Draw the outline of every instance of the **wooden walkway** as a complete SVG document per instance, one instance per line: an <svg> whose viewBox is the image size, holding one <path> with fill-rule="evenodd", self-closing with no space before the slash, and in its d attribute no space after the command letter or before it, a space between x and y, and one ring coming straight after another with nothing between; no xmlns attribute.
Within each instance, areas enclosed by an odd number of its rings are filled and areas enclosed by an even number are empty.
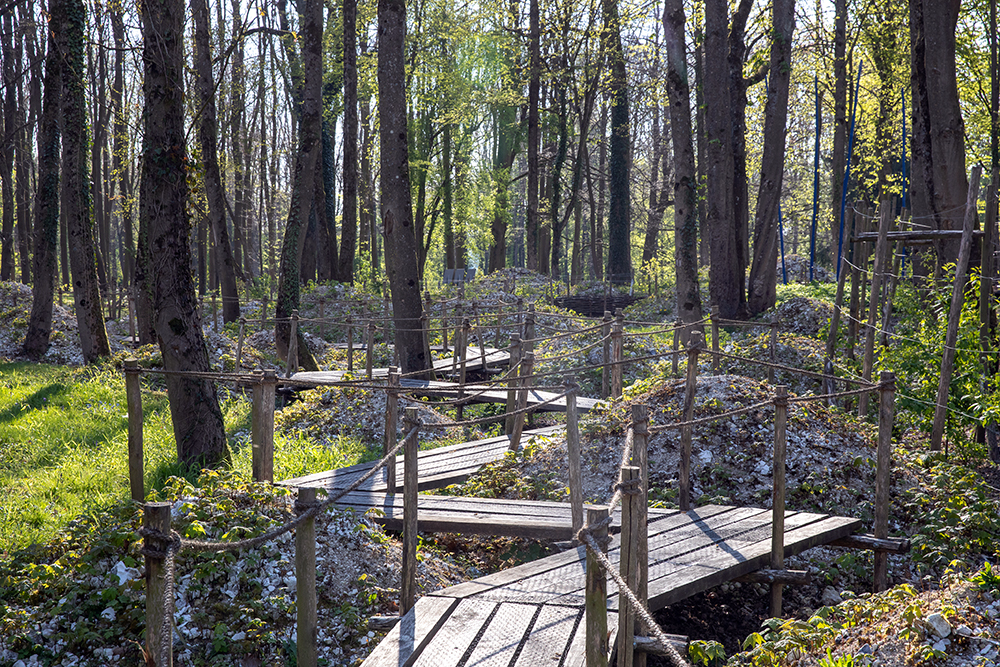
<svg viewBox="0 0 1000 667"><path fill-rule="evenodd" d="M509 450L510 438L505 435L420 451L418 455L418 490L423 491L462 482L484 465L503 458ZM277 484L295 487L312 487L326 489L340 489L347 488L374 466L376 462L370 462L281 481ZM560 425L537 429L525 430L522 434L522 445L532 436L553 436L561 433L565 427ZM384 470L381 475L375 475L358 490L385 493L387 489ZM404 469L403 455L396 457L397 488L402 489Z"/></svg>
<svg viewBox="0 0 1000 667"><path fill-rule="evenodd" d="M401 380L400 387L407 389L415 389L420 394L425 396L447 398L458 398L459 383L421 380L407 378ZM507 400L507 389L492 389L488 386L467 384L464 393L470 403L482 403L505 404ZM529 390L526 403L529 407L553 399L561 394L545 391ZM577 409L581 412L590 412L601 400L586 397L577 396ZM566 408L566 398L560 398L542 407L538 411L565 412Z"/></svg>
<svg viewBox="0 0 1000 667"><path fill-rule="evenodd" d="M578 548L435 592L420 599L363 663L366 667L411 666L443 667L500 666L514 667L555 666L577 667L584 664L584 637L585 548ZM653 611L765 566L769 560L771 540L771 510L709 506L683 513L675 511L649 518L649 607ZM785 556L850 535L861 526L860 520L799 512L785 513ZM609 627L612 647L616 631L618 600L616 585L608 580ZM618 537L612 538L608 557L616 564L621 549Z"/></svg>
<svg viewBox="0 0 1000 667"><path fill-rule="evenodd" d="M294 374L291 379L302 382L313 383L317 386L342 382L347 375L354 379L364 378L367 373L363 365L349 373L343 370L307 372L299 372ZM510 357L508 351L485 347L485 359L487 366L497 367L509 365ZM466 367L467 372L479 371L483 369L483 353L478 346L470 345L467 352ZM460 366L459 362L452 358L434 360L433 366L436 373L458 373ZM372 374L373 378L386 379L388 375L388 368L373 368Z"/></svg>
<svg viewBox="0 0 1000 667"><path fill-rule="evenodd" d="M570 505L561 502L476 498L420 494L418 498L418 530L422 532L453 532L467 534L520 537L561 541L573 538ZM390 530L401 531L403 526L403 493L389 494L357 491L349 493L335 504L340 507L353 509L361 514L372 509L379 510L369 518ZM671 510L649 509L650 521L675 513ZM612 515L611 533L620 533L620 508ZM596 506L585 505L584 510Z"/></svg>

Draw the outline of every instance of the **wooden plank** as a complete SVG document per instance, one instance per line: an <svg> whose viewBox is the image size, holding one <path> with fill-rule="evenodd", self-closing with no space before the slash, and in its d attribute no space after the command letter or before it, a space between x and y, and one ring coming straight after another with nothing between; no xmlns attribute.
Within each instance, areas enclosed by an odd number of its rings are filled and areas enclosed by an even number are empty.
<svg viewBox="0 0 1000 667"><path fill-rule="evenodd" d="M460 387L459 383L440 381L432 381L410 378L401 380L401 386L406 389L419 390L413 393L431 397L453 398L458 396ZM464 387L465 398L472 403L506 404L508 396L507 389L492 389L487 385L468 385ZM559 395L554 392L535 390L529 390L527 404L534 405L547 401ZM596 399L584 397L577 397L577 410L588 411L593 409L600 401ZM541 411L564 412L566 408L566 399L564 397L538 409Z"/></svg>
<svg viewBox="0 0 1000 667"><path fill-rule="evenodd" d="M542 605L523 646L514 667L557 667L569 647L571 639L582 616L581 610L571 607L552 605Z"/></svg>
<svg viewBox="0 0 1000 667"><path fill-rule="evenodd" d="M563 661L563 667L586 667L586 654L585 650L586 642L586 632L585 623L581 621L576 630L566 651L566 655ZM608 619L609 647L609 661L617 639L618 620L617 615L609 615Z"/></svg>
<svg viewBox="0 0 1000 667"><path fill-rule="evenodd" d="M537 606L512 603L502 603L493 615L465 663L479 667L507 667L518 651L541 608Z"/></svg>
<svg viewBox="0 0 1000 667"><path fill-rule="evenodd" d="M417 600L413 609L406 613L387 635L375 648L363 664L367 667L401 667L412 664L412 658L418 655L432 635L441 626L458 603L456 599L425 596Z"/></svg>
<svg viewBox="0 0 1000 667"><path fill-rule="evenodd" d="M437 629L432 638L428 641L412 663L407 663L406 667L411 664L415 667L450 667L457 664L473 645L480 631L497 607L497 603L463 599L458 604L445 623Z"/></svg>
<svg viewBox="0 0 1000 667"><path fill-rule="evenodd" d="M349 371L335 370L329 371L298 372L292 375L290 379L302 383L309 383L319 386L339 383L344 381L345 376L350 375L357 380L361 375ZM509 361L509 352L486 347L485 352L485 360L488 365L503 365ZM469 346L469 355L475 355L474 359L470 358L467 363L467 370L477 370L482 367L484 356L482 350L477 346ZM452 370L452 359L441 359L433 362L435 371ZM388 368L372 368L372 378L388 378Z"/></svg>

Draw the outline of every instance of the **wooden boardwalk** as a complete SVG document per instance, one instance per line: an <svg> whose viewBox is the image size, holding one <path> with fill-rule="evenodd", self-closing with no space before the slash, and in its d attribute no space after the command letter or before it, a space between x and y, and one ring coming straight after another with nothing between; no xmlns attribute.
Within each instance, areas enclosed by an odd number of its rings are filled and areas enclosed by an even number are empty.
<svg viewBox="0 0 1000 667"><path fill-rule="evenodd" d="M407 378L401 380L400 387L407 389L415 389L420 394L425 396L447 398L458 398L459 383L421 380ZM482 403L505 404L507 400L507 389L492 389L488 386L482 385L467 384L464 393L470 403ZM553 399L561 394L555 392L528 390L527 403L528 407ZM600 400L586 397L577 396L577 409L581 412L588 412L596 407ZM538 411L561 412L566 412L566 398L560 398L542 407Z"/></svg>
<svg viewBox="0 0 1000 667"><path fill-rule="evenodd" d="M585 548L578 548L435 592L420 599L363 663L366 667L411 666L443 667L500 666L510 667L557 666L577 667L584 663L584 625ZM675 511L649 517L649 607L653 611L765 566L769 560L771 540L771 510L709 506L683 513ZM860 520L801 512L785 513L785 556L850 535L861 526ZM618 609L618 593L613 581L608 581L608 612ZM621 543L616 536L608 549L611 562L617 563ZM609 612L608 622L613 646L618 615Z"/></svg>
<svg viewBox="0 0 1000 667"><path fill-rule="evenodd" d="M503 458L509 450L510 438L505 435L420 451L418 455L418 490L424 491L462 482L484 465ZM284 480L277 484L295 487L311 487L325 489L340 489L347 488L374 466L374 461L334 470L325 471L301 477ZM362 486L359 491L386 493L387 488L384 470L381 475L375 475ZM538 429L526 430L522 433L522 445L532 436L555 436L564 430L565 426L552 426ZM396 457L397 488L402 490L404 469L403 455Z"/></svg>
<svg viewBox="0 0 1000 667"><path fill-rule="evenodd" d="M305 372L297 372L290 379L301 382L313 383L317 386L342 382L347 375L354 379L360 379L366 377L366 371L363 365L349 373L343 370ZM496 367L509 365L510 359L509 352L493 348L485 347L485 361L488 366ZM479 371L483 369L483 352L478 346L470 345L467 352L466 367L467 372ZM432 363L436 374L457 373L460 367L459 362L451 358L437 360ZM373 378L386 379L388 375L388 368L373 368Z"/></svg>
<svg viewBox="0 0 1000 667"><path fill-rule="evenodd" d="M568 540L573 538L570 505L561 502L476 498L420 494L418 498L418 529L422 532L453 532L467 534L520 537L555 540ZM403 526L403 493L391 494L358 491L349 493L335 504L339 507L352 509L362 513L372 509L379 510L371 515L372 520L390 530L401 531ZM649 509L650 521L675 513L671 510ZM620 532L620 508L612 517L611 533ZM585 510L596 506L584 505Z"/></svg>

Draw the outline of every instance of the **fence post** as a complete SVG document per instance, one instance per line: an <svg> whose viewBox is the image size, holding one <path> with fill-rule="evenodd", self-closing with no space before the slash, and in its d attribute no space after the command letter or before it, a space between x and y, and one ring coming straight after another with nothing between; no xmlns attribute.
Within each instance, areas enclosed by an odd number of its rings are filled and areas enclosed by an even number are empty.
<svg viewBox="0 0 1000 667"><path fill-rule="evenodd" d="M154 657L155 664L161 667L169 667L173 666L172 645L172 630L173 624L170 618L173 600L166 600L166 573L165 557L170 543L168 537L171 531L171 503L163 502L145 503L143 515L144 528L148 531L155 531L157 535L147 534L144 538L144 552L146 565L146 654ZM169 628L167 637L162 637L165 624Z"/></svg>
<svg viewBox="0 0 1000 667"><path fill-rule="evenodd" d="M367 329L366 354L366 376L368 380L372 380L373 366L374 335L376 326L374 321L369 321Z"/></svg>
<svg viewBox="0 0 1000 667"><path fill-rule="evenodd" d="M292 310L291 317L290 336L289 340L288 355L286 367L286 377L290 377L297 371L298 367L298 310Z"/></svg>
<svg viewBox="0 0 1000 667"><path fill-rule="evenodd" d="M309 518L302 521L295 530L295 562L297 598L296 602L297 620L296 636L297 644L297 667L317 667L317 603L316 580L316 541L315 518ZM316 506L316 488L300 488L295 506L296 511L301 515Z"/></svg>
<svg viewBox="0 0 1000 667"><path fill-rule="evenodd" d="M462 353L462 345L461 336L463 331L462 327L463 315L463 310L461 305L456 305L455 310L456 327L453 335L454 347L452 355L452 365L451 369L452 377L458 371L458 363Z"/></svg>
<svg viewBox="0 0 1000 667"><path fill-rule="evenodd" d="M464 317L462 321L461 337L459 345L460 355L459 386L457 396L460 402L464 398L467 373L468 341L471 329L471 324L468 317ZM459 402L456 408L457 420L462 421L464 417L464 404Z"/></svg>
<svg viewBox="0 0 1000 667"><path fill-rule="evenodd" d="M136 335L136 330L135 317L133 292L134 288L130 287L127 292L128 318L128 322L130 339L132 344L135 345L137 340Z"/></svg>
<svg viewBox="0 0 1000 667"><path fill-rule="evenodd" d="M128 420L128 461L131 497L133 501L142 502L144 498L143 461L143 417L139 365L137 359L126 359L124 363L125 369L126 393Z"/></svg>
<svg viewBox="0 0 1000 667"><path fill-rule="evenodd" d="M390 366L388 370L388 384L383 455L386 455L395 448L397 441L398 402L400 378L397 366ZM387 462L385 470L385 477L387 489L387 494L396 494L396 467L395 455Z"/></svg>
<svg viewBox="0 0 1000 667"><path fill-rule="evenodd" d="M260 316L260 327L261 331L264 331L266 326L266 319L268 310L269 302L268 296L266 293L263 298Z"/></svg>
<svg viewBox="0 0 1000 667"><path fill-rule="evenodd" d="M608 661L607 579L607 575L588 546L586 564L585 614L586 648L586 667L607 667ZM588 509L587 522L590 526L603 524L609 515L608 507ZM600 528L592 531L592 536L606 554L608 530L606 523Z"/></svg>
<svg viewBox="0 0 1000 667"><path fill-rule="evenodd" d="M772 544L770 560L770 567L776 571L784 568L784 547L785 477L787 412L788 408L787 395L787 386L778 384L774 400L775 410L773 459L772 531ZM780 617L782 606L782 584L774 581L771 585L770 606L771 617Z"/></svg>
<svg viewBox="0 0 1000 667"><path fill-rule="evenodd" d="M896 375L891 372L882 372L880 376L879 397L879 416L876 485L874 536L878 539L888 538L888 518L890 506L889 489L891 482L891 446L894 415L895 387ZM874 587L876 593L887 589L887 552L876 550L874 556Z"/></svg>
<svg viewBox="0 0 1000 667"><path fill-rule="evenodd" d="M239 330L235 362L235 372L240 373L243 346L245 334L245 328L246 322L245 317L241 314L239 321Z"/></svg>
<svg viewBox="0 0 1000 667"><path fill-rule="evenodd" d="M642 602L646 605L648 596L648 532L646 527L648 523L648 491L649 487L648 460L648 406L644 404L632 404L633 446L631 457L632 464L639 469L638 495L634 511L638 524L642 528L633 537L638 561L638 578L634 591ZM637 658L636 665L645 665L645 657Z"/></svg>
<svg viewBox="0 0 1000 667"><path fill-rule="evenodd" d="M673 354L672 359L672 374L674 377L678 376L679 364L679 352L680 336L683 324L680 319L674 321L674 327L672 345L672 350Z"/></svg>
<svg viewBox="0 0 1000 667"><path fill-rule="evenodd" d="M530 352L523 354L520 373L522 377L520 384L520 388L518 392L517 405L518 414L514 415L514 426L509 446L510 451L518 451L520 447L520 440L525 420L525 414L523 411L527 405L527 399L531 384L533 369L534 355Z"/></svg>
<svg viewBox="0 0 1000 667"><path fill-rule="evenodd" d="M253 386L252 423L252 473L254 481L261 482L273 482L274 420L274 408L277 380L275 370L265 370L262 375L257 378Z"/></svg>
<svg viewBox="0 0 1000 667"><path fill-rule="evenodd" d="M719 340L719 328L720 310L718 305L711 305L711 325L712 345L713 357L712 362L713 374L720 374L720 358L718 353L720 349Z"/></svg>
<svg viewBox="0 0 1000 667"><path fill-rule="evenodd" d="M521 375L521 369L519 365L521 361L521 347L520 336L517 332L511 334L511 349L510 354L509 367L511 374L508 380L508 387L506 407L507 417L505 423L505 434L509 435L513 434L515 417L508 414L517 410L517 388L519 384L517 376Z"/></svg>
<svg viewBox="0 0 1000 667"><path fill-rule="evenodd" d="M601 399L607 398L610 394L610 373L611 351L612 316L610 311L605 310L604 313L602 330L603 346L603 357L602 380Z"/></svg>
<svg viewBox="0 0 1000 667"><path fill-rule="evenodd" d="M639 507L641 480L639 467L634 466L623 466L621 470L621 492L622 490L620 573L627 583L630 590L637 592L639 581L640 556L636 538L647 531L641 521ZM636 614L629 603L625 593L620 591L618 607L618 667L633 667L635 663L634 638L636 633Z"/></svg>
<svg viewBox="0 0 1000 667"><path fill-rule="evenodd" d="M213 331L218 332L218 313L217 292L212 292L212 309Z"/></svg>
<svg viewBox="0 0 1000 667"><path fill-rule="evenodd" d="M883 200L880 205L880 220L872 272L868 314L865 325L865 338L862 367L862 376L867 382L871 379L874 356L875 335L877 326L884 279L890 246L887 236L893 215L889 200ZM868 414L869 395L867 392L859 396L859 417L866 418Z"/></svg>
<svg viewBox="0 0 1000 667"><path fill-rule="evenodd" d="M770 327L769 354L769 359L772 364L777 363L777 354L778 332L779 321L776 313L771 320ZM775 378L775 370L773 366L768 366L768 383L773 385Z"/></svg>
<svg viewBox="0 0 1000 667"><path fill-rule="evenodd" d="M522 348L525 353L533 353L535 348L535 305L533 302L528 305L528 310L524 324L524 334L522 338Z"/></svg>
<svg viewBox="0 0 1000 667"><path fill-rule="evenodd" d="M347 368L348 372L353 372L353 334L352 317L349 313L346 317L346 337L347 359Z"/></svg>
<svg viewBox="0 0 1000 667"><path fill-rule="evenodd" d="M572 526L574 537L583 525L583 501L581 455L577 405L577 395L578 387L572 375L567 375L563 384L567 393L566 402L567 446L568 472Z"/></svg>
<svg viewBox="0 0 1000 667"><path fill-rule="evenodd" d="M403 487L404 503L404 519L402 553L402 578L399 608L401 617L414 606L416 594L416 558L418 517L417 513L418 475L418 433L411 433L412 429L420 427L417 408L407 407L404 416L404 427L407 437L404 447L404 483Z"/></svg>
<svg viewBox="0 0 1000 667"><path fill-rule="evenodd" d="M612 363L611 374L612 396L616 399L621 398L623 387L623 360L624 356L623 349L624 319L621 308L616 309L615 318L612 328L612 355L613 359Z"/></svg>
<svg viewBox="0 0 1000 667"><path fill-rule="evenodd" d="M320 330L321 335L325 338L327 334L327 324L325 321L325 297L321 297L319 300L319 308Z"/></svg>
<svg viewBox="0 0 1000 667"><path fill-rule="evenodd" d="M687 351L688 356L683 418L685 422L689 422L693 419L695 394L697 390L698 358L704 335L699 331L693 331L690 336ZM692 445L692 427L688 425L682 428L681 447L681 453L679 467L679 506L682 511L688 511L690 507L691 495L690 472L690 464Z"/></svg>

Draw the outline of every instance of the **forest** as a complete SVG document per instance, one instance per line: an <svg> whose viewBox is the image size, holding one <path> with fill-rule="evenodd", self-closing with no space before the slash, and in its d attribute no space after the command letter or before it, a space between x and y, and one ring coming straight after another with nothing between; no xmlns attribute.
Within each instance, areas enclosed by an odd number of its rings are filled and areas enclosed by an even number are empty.
<svg viewBox="0 0 1000 667"><path fill-rule="evenodd" d="M584 640L605 642L592 664L741 666L996 665L1000 660L1000 364L996 293L1000 178L1000 78L995 0L876 0L479 0L273 0L0 0L0 667L166 664L223 666L413 664L419 654L386 656L411 616L448 593L582 554L601 551L588 511L607 506L614 558L626 565L625 505L651 530L647 573L625 583L653 615L615 648L623 621L592 632L590 602L566 623L567 638L538 640L527 629L554 609L531 598L507 600L460 624L471 642L454 664L536 664L530 646L564 644L560 665L573 663ZM679 550L680 575L653 556L656 529L685 514L722 541ZM335 481L365 472L380 476L367 506ZM475 518L429 529L447 504L473 506ZM719 561L720 552L737 554L734 563L696 585L684 577ZM793 541L804 520L854 529ZM538 515L511 519L498 509L533 504ZM401 472L411 452L422 476Z"/></svg>

